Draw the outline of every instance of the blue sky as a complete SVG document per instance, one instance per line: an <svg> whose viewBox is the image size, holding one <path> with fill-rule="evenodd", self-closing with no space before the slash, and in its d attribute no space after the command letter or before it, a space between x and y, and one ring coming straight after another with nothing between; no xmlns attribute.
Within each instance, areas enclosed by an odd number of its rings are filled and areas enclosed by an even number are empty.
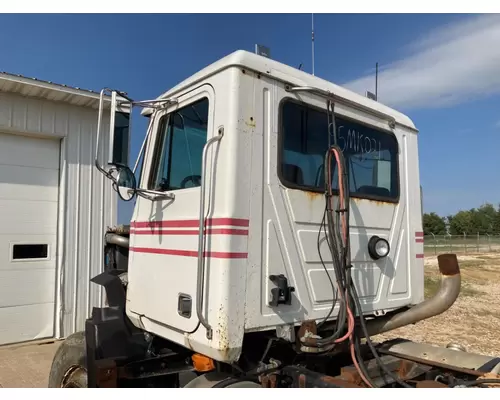
<svg viewBox="0 0 500 400"><path fill-rule="evenodd" d="M365 89L373 90L373 76L375 61L380 65L379 100L408 114L420 130L419 149L425 211L435 211L444 216L459 210L478 206L485 202L500 203L500 156L500 50L500 16L496 15L396 14L363 15L315 14L316 75L363 93ZM0 35L3 39L0 70L99 91L104 86L120 88L136 99L153 98L203 67L237 49L253 50L255 42L271 47L272 58L293 66L303 65L304 70L311 71L311 14L236 15L220 14L198 15L130 15L5 15L0 15ZM138 121L133 128L132 159L136 156L145 131L145 121ZM131 214L131 204L120 203L119 220L125 222Z"/></svg>

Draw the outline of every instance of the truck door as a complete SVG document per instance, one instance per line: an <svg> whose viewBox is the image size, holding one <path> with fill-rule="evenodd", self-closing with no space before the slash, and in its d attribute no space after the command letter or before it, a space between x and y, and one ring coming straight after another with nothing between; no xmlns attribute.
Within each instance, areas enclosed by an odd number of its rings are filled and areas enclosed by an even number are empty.
<svg viewBox="0 0 500 400"><path fill-rule="evenodd" d="M138 197L131 224L129 282L127 292L128 310L154 321L183 332L189 332L196 328L198 321L196 310L197 270L202 162L202 155L204 147L213 134L215 96L211 85L204 85L178 98L177 103L155 118L150 145L148 147L144 172L141 181L141 188L174 194L174 199L162 199L152 200ZM210 179L207 173L206 192L210 192ZM207 148L207 160L214 148ZM206 170L210 170L208 160Z"/></svg>

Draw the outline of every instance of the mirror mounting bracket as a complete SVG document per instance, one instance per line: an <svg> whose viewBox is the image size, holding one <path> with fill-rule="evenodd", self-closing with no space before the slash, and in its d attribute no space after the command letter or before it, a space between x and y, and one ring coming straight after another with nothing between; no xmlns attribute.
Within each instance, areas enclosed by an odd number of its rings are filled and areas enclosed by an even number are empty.
<svg viewBox="0 0 500 400"><path fill-rule="evenodd" d="M131 117L133 107L142 107L148 109L164 109L174 104L178 104L178 98L168 98L134 101L127 93L116 89L104 88L100 93L99 108L97 126L97 134L95 154L95 166L104 176L112 181L115 186L118 180L113 176L114 172L119 171L123 168L128 168L130 151L130 139ZM108 168L101 164L99 160L99 153L101 142L101 132L103 124L103 112L106 104L106 108L110 108L109 147L109 154L107 164ZM164 198L173 199L174 195L168 195L160 192L156 193L142 190L143 194L149 194L157 198ZM143 143L134 168L133 173L135 173L140 158L144 150L145 143L147 138L146 137Z"/></svg>
<svg viewBox="0 0 500 400"><path fill-rule="evenodd" d="M136 193L140 196L153 201L166 199L167 200L174 200L175 198L175 194L145 189L136 189Z"/></svg>

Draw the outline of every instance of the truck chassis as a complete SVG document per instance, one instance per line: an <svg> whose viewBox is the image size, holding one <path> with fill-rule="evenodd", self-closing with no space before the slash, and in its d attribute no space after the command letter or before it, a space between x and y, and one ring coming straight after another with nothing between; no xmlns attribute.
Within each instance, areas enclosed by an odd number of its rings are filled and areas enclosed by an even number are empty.
<svg viewBox="0 0 500 400"><path fill-rule="evenodd" d="M365 381L352 361L347 344L343 343L326 352L311 354L311 348L305 352L300 340L306 332L316 333L316 321L306 321L298 328L295 344L285 341L268 332L252 333L245 338L243 355L236 366L216 362L169 341L154 336L133 326L127 319L125 312L126 285L123 280L125 270L121 269L116 244L119 240L115 238L109 241L106 254L116 256L108 258L107 270L94 278L93 282L103 286L106 291L108 306L103 308L94 308L92 315L86 322L85 332L79 332L72 335L61 345L54 359L48 386L69 388L84 387L94 388L131 387L182 387L180 376L186 372L198 375L183 387L315 388L411 387L418 388L475 387L491 387L500 386L500 358L469 353L459 346L440 347L399 339L374 344L376 356L366 343L361 343L359 350L364 360L361 368L370 381ZM455 255L446 255L439 258L441 272L461 276ZM260 355L252 360L249 354ZM115 230L107 234L115 235Z"/></svg>

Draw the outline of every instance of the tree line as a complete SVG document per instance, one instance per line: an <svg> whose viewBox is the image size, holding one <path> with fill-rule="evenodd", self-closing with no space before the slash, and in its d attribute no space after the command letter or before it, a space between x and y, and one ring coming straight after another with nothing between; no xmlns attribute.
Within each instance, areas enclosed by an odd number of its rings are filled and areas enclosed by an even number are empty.
<svg viewBox="0 0 500 400"><path fill-rule="evenodd" d="M433 212L423 214L423 223L424 235L444 235L448 234L453 235L475 235L500 234L500 204L497 208L493 204L487 203L480 207L457 212L456 214L443 217Z"/></svg>

